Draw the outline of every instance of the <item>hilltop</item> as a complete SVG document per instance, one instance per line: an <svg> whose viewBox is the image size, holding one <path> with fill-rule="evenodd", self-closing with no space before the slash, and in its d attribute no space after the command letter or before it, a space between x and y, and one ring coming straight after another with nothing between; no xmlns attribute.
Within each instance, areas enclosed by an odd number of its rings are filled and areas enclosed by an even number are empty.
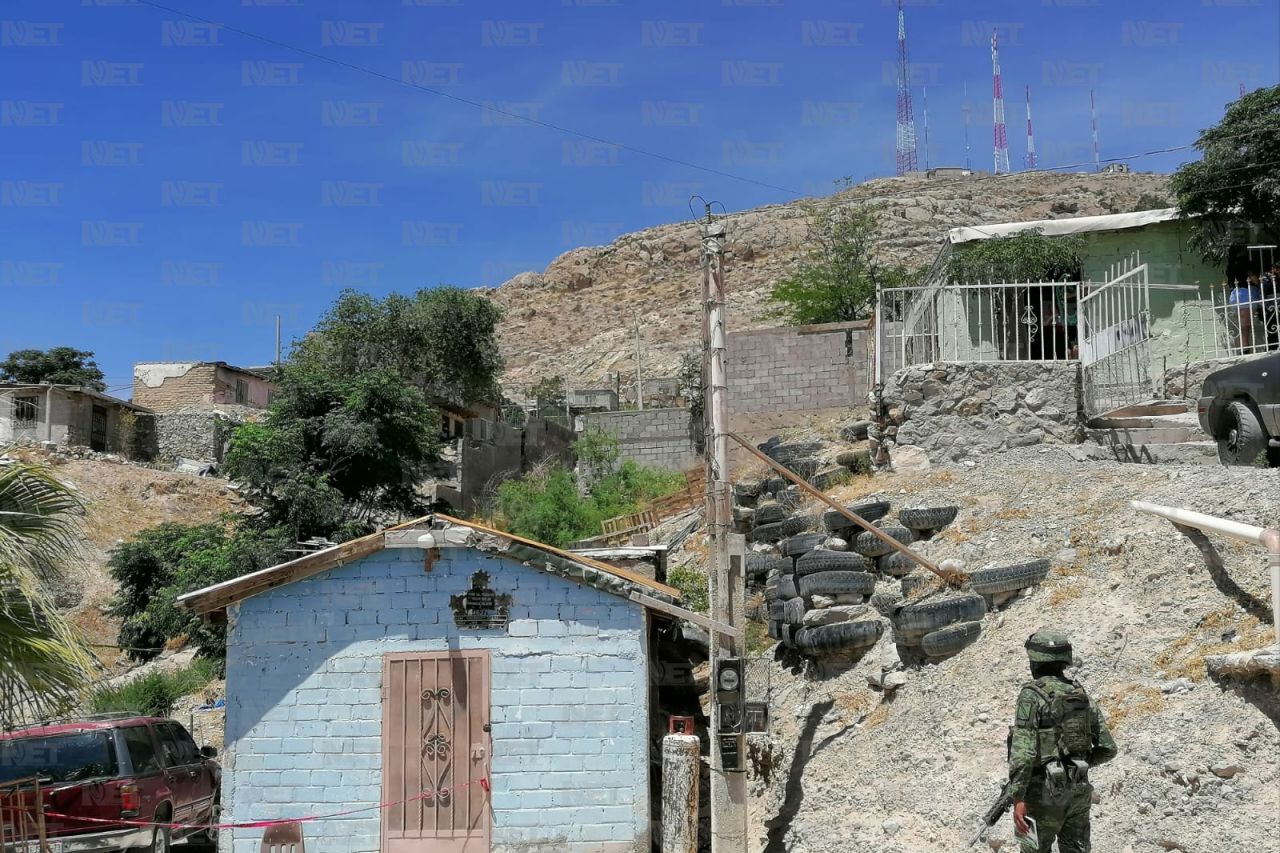
<svg viewBox="0 0 1280 853"><path fill-rule="evenodd" d="M485 294L507 312L499 330L508 384L517 385L551 375L562 375L580 387L599 384L610 372L634 373L634 326L638 315L641 323L645 375L672 375L682 353L694 347L701 326L698 301L701 285L698 225L682 221L623 235L607 246L577 248L556 258L543 272L524 272ZM872 180L829 197L763 207L732 214L726 218L730 330L774 326L766 299L776 281L794 268L804 254L808 217L816 204L864 202L886 206L880 234L883 260L921 267L933 261L945 230L960 225L1128 212L1169 197L1167 176L1147 173L1043 173L930 179L920 176Z"/></svg>

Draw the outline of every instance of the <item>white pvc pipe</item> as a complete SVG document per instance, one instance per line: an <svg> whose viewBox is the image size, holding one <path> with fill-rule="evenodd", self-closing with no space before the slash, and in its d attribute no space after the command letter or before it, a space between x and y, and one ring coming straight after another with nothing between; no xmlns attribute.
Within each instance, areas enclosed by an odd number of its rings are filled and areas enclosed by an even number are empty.
<svg viewBox="0 0 1280 853"><path fill-rule="evenodd" d="M1238 540L1256 544L1263 544L1264 528L1224 519L1184 509L1164 506L1141 501L1131 501L1131 506L1138 511L1159 516L1182 525L1218 533Z"/></svg>
<svg viewBox="0 0 1280 853"><path fill-rule="evenodd" d="M1275 630L1276 644L1280 648L1280 529L1264 528L1224 519L1188 510L1163 506L1142 501L1131 501L1131 506L1138 511L1163 517L1175 523L1217 533L1238 540L1264 546L1268 550L1270 563L1273 625Z"/></svg>

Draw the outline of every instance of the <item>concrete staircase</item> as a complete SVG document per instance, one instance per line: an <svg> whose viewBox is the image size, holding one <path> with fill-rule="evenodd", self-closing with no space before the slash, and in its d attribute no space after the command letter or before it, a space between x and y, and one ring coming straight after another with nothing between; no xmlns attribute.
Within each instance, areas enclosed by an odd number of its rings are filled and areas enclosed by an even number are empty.
<svg viewBox="0 0 1280 853"><path fill-rule="evenodd" d="M1187 403L1179 401L1153 401L1120 409L1092 419L1086 430L1086 440L1106 447L1118 461L1153 464L1218 464L1216 443L1200 430L1196 414Z"/></svg>

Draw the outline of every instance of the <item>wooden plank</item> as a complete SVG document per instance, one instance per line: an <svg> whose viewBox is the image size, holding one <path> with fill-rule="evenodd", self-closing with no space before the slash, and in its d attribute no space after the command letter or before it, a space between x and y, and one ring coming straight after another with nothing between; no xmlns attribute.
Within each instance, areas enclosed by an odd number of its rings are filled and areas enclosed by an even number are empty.
<svg viewBox="0 0 1280 853"><path fill-rule="evenodd" d="M768 456L736 433L729 432L728 436L761 461L809 494L825 504L896 550L904 554L922 566L949 583L958 586L967 579L965 573L945 570L935 564L833 500L799 476Z"/></svg>
<svg viewBox="0 0 1280 853"><path fill-rule="evenodd" d="M654 610L691 622L711 632L726 635L741 640L744 636L743 630L677 606L669 604L637 592L632 592L629 597L632 600Z"/></svg>

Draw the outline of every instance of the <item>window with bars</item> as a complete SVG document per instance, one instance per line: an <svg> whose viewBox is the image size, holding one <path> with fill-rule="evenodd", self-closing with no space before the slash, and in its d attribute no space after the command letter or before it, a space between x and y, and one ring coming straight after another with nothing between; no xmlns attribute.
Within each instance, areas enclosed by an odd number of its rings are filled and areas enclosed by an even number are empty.
<svg viewBox="0 0 1280 853"><path fill-rule="evenodd" d="M35 429L39 416L39 397L36 395L15 397L13 401L13 429Z"/></svg>

